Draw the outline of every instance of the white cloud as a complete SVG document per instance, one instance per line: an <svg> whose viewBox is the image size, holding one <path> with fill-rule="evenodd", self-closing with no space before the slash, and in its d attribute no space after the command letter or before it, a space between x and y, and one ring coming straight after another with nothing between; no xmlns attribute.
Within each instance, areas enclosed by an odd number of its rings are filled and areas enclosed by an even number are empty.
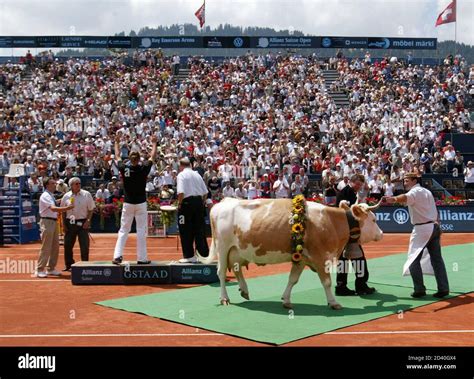
<svg viewBox="0 0 474 379"><path fill-rule="evenodd" d="M449 4L451 0L206 0L206 15L207 25L214 26L225 23L244 26L266 26L282 29L292 28L314 35L380 36L437 37L440 41L454 38L454 24L447 24L435 28L434 24L438 14ZM54 0L0 0L0 35L59 35L70 34L72 27L76 35L108 35L122 31L138 30L145 26L169 25L175 23L198 23L194 13L202 3L202 0ZM458 0L458 24L457 37L458 41L474 45L474 0Z"/></svg>

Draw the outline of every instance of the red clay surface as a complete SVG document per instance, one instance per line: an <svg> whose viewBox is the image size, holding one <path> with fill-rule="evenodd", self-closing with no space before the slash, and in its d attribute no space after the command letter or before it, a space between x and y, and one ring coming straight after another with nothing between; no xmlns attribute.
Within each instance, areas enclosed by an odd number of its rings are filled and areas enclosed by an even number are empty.
<svg viewBox="0 0 474 379"><path fill-rule="evenodd" d="M208 331L147 316L120 311L94 305L96 301L158 292L190 287L190 285L144 286L71 286L69 272L61 278L36 279L29 274L6 273L0 274L0 288L2 299L0 306L0 346L267 346L261 343ZM290 343L284 346L474 346L472 321L474 317L474 292L425 306L406 312L402 318L397 314ZM368 259L407 251L409 234L385 234L383 242L367 244L364 249ZM164 239L148 239L149 257L155 260L176 260L182 256L175 237ZM11 245L0 249L0 260L26 260L36 262L39 244L21 245ZM91 248L90 260L110 260L117 235L95 235ZM246 278L289 272L289 264L258 267L252 264L245 274ZM443 234L442 246L474 242L474 234ZM128 241L125 256L125 260L135 260L135 236L131 235ZM58 269L63 269L63 257L61 252ZM77 245L75 255L77 260L79 255ZM220 294L216 291L216 304ZM412 291L407 288L407 294Z"/></svg>

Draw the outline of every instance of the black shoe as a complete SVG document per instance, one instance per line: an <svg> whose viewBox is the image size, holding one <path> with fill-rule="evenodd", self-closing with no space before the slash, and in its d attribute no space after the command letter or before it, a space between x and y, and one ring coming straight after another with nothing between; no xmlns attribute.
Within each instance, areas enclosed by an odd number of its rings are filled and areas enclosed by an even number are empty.
<svg viewBox="0 0 474 379"><path fill-rule="evenodd" d="M121 257L115 258L113 259L112 263L118 265L120 265L122 263L123 259L123 257L119 256Z"/></svg>
<svg viewBox="0 0 474 379"><path fill-rule="evenodd" d="M338 296L354 296L356 295L356 291L349 289L349 288L345 286L343 287L336 287L335 294Z"/></svg>
<svg viewBox="0 0 474 379"><path fill-rule="evenodd" d="M426 296L426 291L418 292L414 291L416 292L411 293L411 297L416 298L421 298L425 296Z"/></svg>
<svg viewBox="0 0 474 379"><path fill-rule="evenodd" d="M367 287L360 289L356 290L358 296L359 295L370 295L377 291L376 290L376 289L372 287L368 287L367 285Z"/></svg>
<svg viewBox="0 0 474 379"><path fill-rule="evenodd" d="M433 297L438 298L443 298L449 295L449 291L439 291L435 293L434 292Z"/></svg>
<svg viewBox="0 0 474 379"><path fill-rule="evenodd" d="M147 260L143 261L137 261L137 264L150 264L151 262L151 260Z"/></svg>
<svg viewBox="0 0 474 379"><path fill-rule="evenodd" d="M66 267L61 271L66 272L70 272L71 271L71 267Z"/></svg>

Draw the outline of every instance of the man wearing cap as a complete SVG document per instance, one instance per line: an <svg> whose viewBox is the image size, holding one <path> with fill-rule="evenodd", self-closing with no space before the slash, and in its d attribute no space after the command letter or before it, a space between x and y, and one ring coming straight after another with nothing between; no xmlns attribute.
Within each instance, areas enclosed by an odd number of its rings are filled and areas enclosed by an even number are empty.
<svg viewBox="0 0 474 379"><path fill-rule="evenodd" d="M184 258L179 260L180 263L198 263L199 261L195 255L194 249L194 245L201 256L208 256L209 250L205 233L205 219L206 213L205 202L207 198L208 190L201 176L196 172L191 169L191 163L188 157L180 159L180 172L177 177L178 211L178 224L183 254Z"/></svg>
<svg viewBox="0 0 474 379"><path fill-rule="evenodd" d="M407 173L404 177L404 183L407 193L392 197L384 197L387 203L400 203L408 205L411 222L414 226L411 235L408 254L408 258L403 268L403 275L410 273L414 284L414 292L410 295L415 298L420 298L426 296L426 290L423 280L423 274L434 275L437 283L438 290L433 296L437 298L441 298L449 295L449 286L447 274L444 262L441 253L440 238L441 234L437 209L432 193L427 189L420 186L418 174L414 173Z"/></svg>
<svg viewBox="0 0 474 379"><path fill-rule="evenodd" d="M339 259L336 281L337 283L335 292L337 296L369 295L375 293L375 288L367 286L369 275L366 258L362 249L358 243L353 244L348 244L343 253ZM354 174L350 179L349 184L342 189L336 196L336 205L339 206L341 201L345 201L352 205L356 203L357 199L357 194L365 183L365 179L363 175L359 174ZM348 288L347 285L348 270L349 272L348 263L349 259L350 259L356 275L355 286L355 291ZM359 257L350 257L349 254L356 251Z"/></svg>
<svg viewBox="0 0 474 379"><path fill-rule="evenodd" d="M121 264L123 259L123 252L134 217L136 219L137 241L137 263L142 264L148 264L151 262L147 257L147 247L146 243L147 225L147 216L146 187L147 179L156 156L157 146L157 136L151 136L152 148L151 155L147 161L140 165L140 154L135 151L129 155L130 162L126 166L123 162L120 153L120 136L118 133L115 139L115 152L118 162L118 166L122 177L124 193L124 201L121 218L121 224L114 252L114 257L112 262L115 264Z"/></svg>

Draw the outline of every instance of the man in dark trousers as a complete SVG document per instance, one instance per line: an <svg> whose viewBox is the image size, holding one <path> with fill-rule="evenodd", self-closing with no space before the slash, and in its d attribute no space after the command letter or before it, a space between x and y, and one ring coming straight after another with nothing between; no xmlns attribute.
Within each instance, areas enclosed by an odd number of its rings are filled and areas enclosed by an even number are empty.
<svg viewBox="0 0 474 379"><path fill-rule="evenodd" d="M369 295L375 292L375 288L367 286L369 275L367 264L362 248L358 246L362 252L362 257L358 258L350 259L352 263L356 276L355 285L355 291L350 289L347 287L348 265L348 259L341 255L339 259L337 274L336 279L337 284L335 293L339 296ZM337 194L336 201L338 207L341 201L345 201L352 205L356 203L357 199L357 194L365 182L364 175L356 174L351 177L349 184L346 186Z"/></svg>
<svg viewBox="0 0 474 379"><path fill-rule="evenodd" d="M151 136L152 147L152 151L148 160L140 164L140 154L136 151L129 154L130 164L124 164L121 158L120 151L120 134L115 137L115 155L118 161L118 167L122 177L124 192L124 201L121 218L121 225L114 252L113 264L122 264L123 256L123 252L134 217L136 219L137 241L137 263L142 264L148 264L152 262L147 258L147 247L146 243L147 227L147 218L146 187L147 179L156 156L157 146L157 136Z"/></svg>
<svg viewBox="0 0 474 379"><path fill-rule="evenodd" d="M208 190L201 176L196 172L191 169L191 164L189 158L182 158L180 161L180 172L177 177L178 211L178 223L182 249L184 258L179 260L180 263L198 263L199 261L195 255L194 248L194 244L201 256L208 256L209 250L205 234L205 219L206 213L205 202L207 198Z"/></svg>

